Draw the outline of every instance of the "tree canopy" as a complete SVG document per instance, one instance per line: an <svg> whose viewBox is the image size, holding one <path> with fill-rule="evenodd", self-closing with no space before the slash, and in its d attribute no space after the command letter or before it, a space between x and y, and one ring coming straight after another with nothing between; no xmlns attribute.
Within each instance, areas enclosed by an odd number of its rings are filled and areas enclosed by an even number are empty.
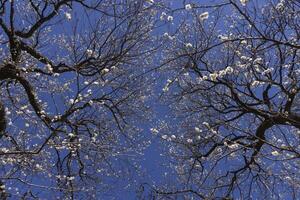
<svg viewBox="0 0 300 200"><path fill-rule="evenodd" d="M300 0L226 0L196 1L178 0L174 1L160 0L0 0L0 199L120 199L114 191L134 190L137 199L300 199L299 159L300 155L300 4ZM149 159L145 153L150 148L158 149L166 166L157 166L157 171L166 173L157 182L148 177L147 167L142 167L141 159Z"/></svg>

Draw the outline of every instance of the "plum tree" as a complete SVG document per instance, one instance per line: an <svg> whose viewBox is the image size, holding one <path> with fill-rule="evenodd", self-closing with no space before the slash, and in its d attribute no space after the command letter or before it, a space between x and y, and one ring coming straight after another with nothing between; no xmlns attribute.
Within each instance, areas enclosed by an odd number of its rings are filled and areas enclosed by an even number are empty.
<svg viewBox="0 0 300 200"><path fill-rule="evenodd" d="M165 34L172 36L165 51L165 59L161 66L167 73L169 78L163 89L165 96L165 101L170 105L177 117L177 123L169 123L169 129L162 130L163 138L169 146L169 154L172 158L173 168L179 176L179 180L177 184L158 187L154 189L156 193L165 197L180 197L202 199L274 199L299 198L299 157L300 153L299 144L300 123L299 102L300 81L299 77L300 69L299 16L300 2L291 0L269 1L247 1L225 0L224 1L194 2L176 9L170 9L163 15L173 14L176 25Z"/></svg>
<svg viewBox="0 0 300 200"><path fill-rule="evenodd" d="M156 46L153 42L151 32L155 24L153 18L155 14L152 4L142 0L134 1L84 0L0 0L0 84L1 88L0 101L0 131L2 136L0 153L1 159L0 169L1 191L4 200L9 196L14 199L49 198L78 199L76 198L94 199L117 184L108 184L116 181L112 177L124 177L136 167L135 162L128 161L145 146L135 121L145 117L147 109L145 105L149 91L148 80L141 75L143 68L151 63L151 56Z"/></svg>

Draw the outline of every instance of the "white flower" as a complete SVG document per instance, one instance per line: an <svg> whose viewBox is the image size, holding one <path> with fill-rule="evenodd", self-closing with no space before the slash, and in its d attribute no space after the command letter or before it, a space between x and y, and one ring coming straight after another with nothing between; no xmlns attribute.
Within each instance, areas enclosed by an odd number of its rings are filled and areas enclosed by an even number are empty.
<svg viewBox="0 0 300 200"><path fill-rule="evenodd" d="M161 135L162 139L167 139L169 137L166 135L162 135L162 137Z"/></svg>
<svg viewBox="0 0 300 200"><path fill-rule="evenodd" d="M90 83L88 81L84 81L84 85L88 85Z"/></svg>
<svg viewBox="0 0 300 200"><path fill-rule="evenodd" d="M244 61L248 60L248 57L247 56L241 56L240 60L241 59L242 60L246 60Z"/></svg>
<svg viewBox="0 0 300 200"><path fill-rule="evenodd" d="M233 149L234 149L238 148L238 144L234 143L235 144L228 145L228 148Z"/></svg>
<svg viewBox="0 0 300 200"><path fill-rule="evenodd" d="M73 176L69 177L66 178L70 181L71 181L75 179L75 177Z"/></svg>
<svg viewBox="0 0 300 200"><path fill-rule="evenodd" d="M211 75L210 73L210 78L212 81L216 81L218 76L218 74L216 73L212 73Z"/></svg>
<svg viewBox="0 0 300 200"><path fill-rule="evenodd" d="M242 44L246 45L247 44L247 40L242 40L241 43Z"/></svg>
<svg viewBox="0 0 300 200"><path fill-rule="evenodd" d="M195 131L198 133L201 133L202 131L199 127L195 127Z"/></svg>
<svg viewBox="0 0 300 200"><path fill-rule="evenodd" d="M263 60L261 60L263 59L259 57L257 58L253 61L255 64L261 64Z"/></svg>
<svg viewBox="0 0 300 200"><path fill-rule="evenodd" d="M167 14L164 12L162 12L160 18L160 20L164 20Z"/></svg>
<svg viewBox="0 0 300 200"><path fill-rule="evenodd" d="M69 102L69 104L73 104L74 103L74 99L70 99Z"/></svg>
<svg viewBox="0 0 300 200"><path fill-rule="evenodd" d="M284 4L281 2L276 5L276 9L280 11L284 10Z"/></svg>
<svg viewBox="0 0 300 200"><path fill-rule="evenodd" d="M229 66L229 67L226 68L226 73L231 74L233 72L233 68Z"/></svg>
<svg viewBox="0 0 300 200"><path fill-rule="evenodd" d="M146 0L148 3L153 4L154 2L154 0Z"/></svg>
<svg viewBox="0 0 300 200"><path fill-rule="evenodd" d="M246 6L246 3L249 1L247 0L240 0L240 3L244 6Z"/></svg>
<svg viewBox="0 0 300 200"><path fill-rule="evenodd" d="M203 21L207 19L208 19L209 15L209 13L207 12L205 12L201 14L200 13L199 18L202 22Z"/></svg>
<svg viewBox="0 0 300 200"><path fill-rule="evenodd" d="M191 10L192 9L192 5L190 4L186 4L185 7L186 10Z"/></svg>
<svg viewBox="0 0 300 200"><path fill-rule="evenodd" d="M76 135L73 133L69 133L68 136L70 137L74 137Z"/></svg>
<svg viewBox="0 0 300 200"><path fill-rule="evenodd" d="M151 128L150 130L152 133L153 134L157 134L159 131L155 128Z"/></svg>
<svg viewBox="0 0 300 200"><path fill-rule="evenodd" d="M194 141L191 139L187 139L188 144L189 143L192 143Z"/></svg>
<svg viewBox="0 0 300 200"><path fill-rule="evenodd" d="M67 20L71 20L72 16L71 17L71 13L66 12L65 15L65 16Z"/></svg>
<svg viewBox="0 0 300 200"><path fill-rule="evenodd" d="M165 37L169 37L169 35L166 31L163 35Z"/></svg>
<svg viewBox="0 0 300 200"><path fill-rule="evenodd" d="M269 68L265 70L262 72L262 75L268 74L274 70L273 68Z"/></svg>
<svg viewBox="0 0 300 200"><path fill-rule="evenodd" d="M187 48L192 48L193 47L191 43L186 43L185 46Z"/></svg>
<svg viewBox="0 0 300 200"><path fill-rule="evenodd" d="M35 165L38 170L42 170L43 169L41 165L37 164Z"/></svg>
<svg viewBox="0 0 300 200"><path fill-rule="evenodd" d="M176 139L176 136L175 135L171 135L171 139Z"/></svg>
<svg viewBox="0 0 300 200"><path fill-rule="evenodd" d="M108 73L109 71L109 69L108 68L104 68L102 71L105 73Z"/></svg>
<svg viewBox="0 0 300 200"><path fill-rule="evenodd" d="M174 17L173 19L173 16L168 16L167 19L167 21L173 21Z"/></svg>
<svg viewBox="0 0 300 200"><path fill-rule="evenodd" d="M175 36L170 36L169 34L168 38L171 40L174 40L175 38Z"/></svg>
<svg viewBox="0 0 300 200"><path fill-rule="evenodd" d="M222 41L228 40L230 38L227 36L223 35L219 35L218 38Z"/></svg>
<svg viewBox="0 0 300 200"><path fill-rule="evenodd" d="M169 90L169 88L167 84L162 90L164 91L162 92L168 92Z"/></svg>
<svg viewBox="0 0 300 200"><path fill-rule="evenodd" d="M86 52L89 57L93 56L93 52L94 54L93 50L89 49L87 49Z"/></svg>
<svg viewBox="0 0 300 200"><path fill-rule="evenodd" d="M205 126L209 127L209 123L207 122L206 122L201 123Z"/></svg>
<svg viewBox="0 0 300 200"><path fill-rule="evenodd" d="M270 153L274 156L278 156L279 154L279 152L278 151L274 151Z"/></svg>
<svg viewBox="0 0 300 200"><path fill-rule="evenodd" d="M260 83L261 82L256 80L252 82L251 86L254 87L258 86Z"/></svg>
<svg viewBox="0 0 300 200"><path fill-rule="evenodd" d="M7 109L9 108L5 108L6 115L10 115L11 113L12 112Z"/></svg>
<svg viewBox="0 0 300 200"><path fill-rule="evenodd" d="M52 68L51 64L47 63L49 64L45 64L47 65L45 66L48 72L52 73L53 72L53 68Z"/></svg>
<svg viewBox="0 0 300 200"><path fill-rule="evenodd" d="M20 107L20 110L23 110L27 109L28 105L27 105Z"/></svg>

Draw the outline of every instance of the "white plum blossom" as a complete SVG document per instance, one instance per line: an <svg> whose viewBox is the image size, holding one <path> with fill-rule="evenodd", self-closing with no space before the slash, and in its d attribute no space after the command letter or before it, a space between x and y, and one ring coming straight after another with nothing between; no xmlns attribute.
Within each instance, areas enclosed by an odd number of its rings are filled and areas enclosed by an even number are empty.
<svg viewBox="0 0 300 200"><path fill-rule="evenodd" d="M109 71L109 69L108 68L104 68L102 71L105 73L108 73Z"/></svg>
<svg viewBox="0 0 300 200"><path fill-rule="evenodd" d="M210 126L208 122L203 122L202 124L207 127L209 127Z"/></svg>
<svg viewBox="0 0 300 200"><path fill-rule="evenodd" d="M229 39L229 37L225 35L219 35L218 37L221 41L225 41Z"/></svg>
<svg viewBox="0 0 300 200"><path fill-rule="evenodd" d="M89 49L87 49L86 52L88 57L89 57L93 56L93 52L94 54L93 50Z"/></svg>
<svg viewBox="0 0 300 200"><path fill-rule="evenodd" d="M169 84L166 84L162 90L164 91L162 92L168 92L169 90Z"/></svg>
<svg viewBox="0 0 300 200"><path fill-rule="evenodd" d="M174 17L173 19L173 16L169 16L166 18L168 19L166 20L170 22L173 21Z"/></svg>
<svg viewBox="0 0 300 200"><path fill-rule="evenodd" d="M169 37L169 35L166 31L163 35L165 37Z"/></svg>
<svg viewBox="0 0 300 200"><path fill-rule="evenodd" d="M210 74L210 78L212 81L216 81L218 76L218 75L215 71L215 73Z"/></svg>
<svg viewBox="0 0 300 200"><path fill-rule="evenodd" d="M94 100L91 100L88 102L90 106L92 106L94 102L92 101Z"/></svg>
<svg viewBox="0 0 300 200"><path fill-rule="evenodd" d="M199 15L199 17L200 21L204 21L204 20L208 19L209 15L209 13L207 12L205 12Z"/></svg>
<svg viewBox="0 0 300 200"><path fill-rule="evenodd" d="M154 2L154 0L146 0L148 3L153 4Z"/></svg>
<svg viewBox="0 0 300 200"><path fill-rule="evenodd" d="M255 80L255 82L254 80L251 84L252 87L255 87L261 84L260 81Z"/></svg>
<svg viewBox="0 0 300 200"><path fill-rule="evenodd" d="M198 133L202 132L202 131L199 127L195 127L195 131Z"/></svg>
<svg viewBox="0 0 300 200"><path fill-rule="evenodd" d="M192 48L194 46L190 43L186 43L185 46L187 48Z"/></svg>
<svg viewBox="0 0 300 200"><path fill-rule="evenodd" d="M71 137L75 137L75 134L73 133L69 133L68 136Z"/></svg>
<svg viewBox="0 0 300 200"><path fill-rule="evenodd" d="M176 136L175 135L171 135L171 139L176 139Z"/></svg>
<svg viewBox="0 0 300 200"><path fill-rule="evenodd" d="M172 40L176 37L174 36L168 35L170 34L166 32L162 35L165 37L169 39L170 40Z"/></svg>
<svg viewBox="0 0 300 200"><path fill-rule="evenodd" d="M160 18L160 20L164 20L167 15L165 12L162 12Z"/></svg>
<svg viewBox="0 0 300 200"><path fill-rule="evenodd" d="M73 176L69 177L67 177L67 180L71 181L75 179L75 177Z"/></svg>
<svg viewBox="0 0 300 200"><path fill-rule="evenodd" d="M280 2L276 5L276 9L280 11L283 11L284 9L284 5L282 1Z"/></svg>
<svg viewBox="0 0 300 200"><path fill-rule="evenodd" d="M66 11L65 16L67 20L71 20L72 18L72 17L71 13L67 12Z"/></svg>
<svg viewBox="0 0 300 200"><path fill-rule="evenodd" d="M229 147L227 148L232 149L237 149L238 148L238 144L234 143L227 146Z"/></svg>
<svg viewBox="0 0 300 200"><path fill-rule="evenodd" d="M247 40L242 40L241 43L242 44L246 45L247 44Z"/></svg>
<svg viewBox="0 0 300 200"><path fill-rule="evenodd" d="M262 75L264 75L269 73L273 71L274 69L273 68L269 68L265 70L262 72Z"/></svg>
<svg viewBox="0 0 300 200"><path fill-rule="evenodd" d="M230 74L234 72L232 71L234 71L232 67L229 66L225 69L226 73Z"/></svg>
<svg viewBox="0 0 300 200"><path fill-rule="evenodd" d="M186 10L191 10L192 9L192 5L190 4L186 4L185 7Z"/></svg>
<svg viewBox="0 0 300 200"><path fill-rule="evenodd" d="M261 64L263 60L261 60L263 59L259 57L257 58L253 61L255 64Z"/></svg>
<svg viewBox="0 0 300 200"><path fill-rule="evenodd" d="M247 6L246 5L248 2L248 0L240 0L240 2L243 6Z"/></svg>
<svg viewBox="0 0 300 200"><path fill-rule="evenodd" d="M295 93L293 94L297 93L297 89L295 88L294 87L291 91L291 93Z"/></svg>
<svg viewBox="0 0 300 200"><path fill-rule="evenodd" d="M51 64L47 63L49 64L45 64L47 65L45 66L48 72L51 73L53 72L53 68L52 68Z"/></svg>
<svg viewBox="0 0 300 200"><path fill-rule="evenodd" d="M188 144L189 143L192 143L194 141L191 139L187 139Z"/></svg>
<svg viewBox="0 0 300 200"><path fill-rule="evenodd" d="M74 104L75 100L71 98L70 100L69 98L69 104Z"/></svg>
<svg viewBox="0 0 300 200"><path fill-rule="evenodd" d="M155 128L151 128L150 130L152 134L156 134L155 135L159 133L159 131Z"/></svg>
<svg viewBox="0 0 300 200"><path fill-rule="evenodd" d="M161 135L162 139L166 140L168 137L167 135L162 135L162 137Z"/></svg>
<svg viewBox="0 0 300 200"><path fill-rule="evenodd" d="M277 156L281 154L277 151L273 151L270 153L274 156Z"/></svg>

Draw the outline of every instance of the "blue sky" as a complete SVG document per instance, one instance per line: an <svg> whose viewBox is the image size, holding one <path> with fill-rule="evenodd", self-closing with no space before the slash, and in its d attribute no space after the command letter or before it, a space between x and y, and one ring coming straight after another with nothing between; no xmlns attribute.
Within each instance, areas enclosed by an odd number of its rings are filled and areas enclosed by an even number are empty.
<svg viewBox="0 0 300 200"><path fill-rule="evenodd" d="M186 4L199 1L176 1L161 1L168 5L164 8L157 3L157 13L145 12L147 17L139 19L139 14L132 22L129 18L114 18L110 16L113 10L109 2L97 13L87 9L82 9L79 4L74 4L72 9L65 6L51 25L43 27L44 35L37 45L40 53L59 63L65 63L69 67L76 63L73 70L62 75L53 74L51 63L37 61L24 53L25 61L18 63L22 68L24 74L36 88L37 97L45 109L47 115L59 118L69 108L72 113L64 125L54 124L56 132L43 121L42 112L37 112L37 116L33 115L26 97L22 95L22 86L8 82L10 92L16 96L14 102L3 88L0 100L5 99L7 108L13 112L8 130L18 141L24 149L33 149L54 132L57 138L53 137L53 143L62 144L68 143L67 148L58 152L49 145L48 152L44 157L31 157L14 166L28 162L24 173L18 172L18 176L30 180L36 193L44 191L43 186L56 186L54 175L69 173L71 179L73 171L82 171L80 160L85 160L87 174L91 173L91 179L98 178L104 185L91 185L100 190L95 194L97 199L137 199L137 191L142 184L149 192L152 186L161 186L182 188L174 172L175 165L169 156L171 144L169 136L173 135L183 146L192 142L198 127L205 127L206 119L199 119L200 114L173 112L171 107L181 103L181 99L170 98L182 88L169 88L168 84L178 76L189 75L188 66L180 66L184 61L168 68L160 66L166 55L161 49L171 52L188 51L202 39L192 25L199 24L207 29L215 18L216 10L211 8L202 8L193 10L184 8ZM137 52L143 52L140 48L148 50L152 53L137 56L133 53L124 54L126 60L118 61L117 52L132 45L131 40L126 40L132 32L143 33L141 38L147 42L132 47ZM15 21L17 29L26 30L25 26L29 26L33 17L19 11ZM236 162L225 159L215 168L218 172L236 167L244 159L240 155ZM90 71L81 70L77 62L84 59L96 61L91 63ZM27 188L9 179L6 187L13 187L13 191L19 190L25 192ZM226 34L227 19L225 16L217 26L218 34ZM47 179L42 169L44 163L52 164L52 179ZM199 23L198 15L209 10L209 23ZM83 141L82 154L74 154L77 145L76 141ZM38 75L27 73L31 67L46 71ZM256 87L257 98L262 99L264 87ZM243 118L238 123L241 129L248 124L249 120ZM40 195L45 199L51 199L52 189ZM7 43L3 42L4 53L0 55L10 54ZM94 72L94 64L100 69L92 76L81 76ZM23 39L25 44L34 45L35 40ZM232 15L231 10L224 8L222 15ZM93 145L93 141L99 137L101 146ZM189 30L180 29L179 33L177 27L189 25ZM9 164L3 167L3 174L11 168ZM84 111L74 111L75 106L82 106ZM7 15L3 19L8 25L11 18ZM10 146L9 140L3 140L3 146ZM24 1L19 1L20 5L18 9L22 11ZM256 5L261 6L265 1L255 1ZM222 138L228 134L223 126ZM128 88L136 91L127 96ZM273 95L276 91L272 88L268 95ZM87 134L81 138L77 137L81 132ZM135 27L134 20L139 21L139 27ZM35 170L37 175L26 176ZM179 37L175 39L170 36L176 33ZM151 7L152 3L147 2L145 7ZM279 166L274 166L274 171L282 168ZM208 70L204 74L208 76L212 73ZM191 99L199 97L196 95L190 95ZM221 63L215 70L224 67ZM212 54L210 58L214 59L217 54ZM196 78L197 74L193 74L190 79ZM150 33L148 25L154 29ZM147 20L156 22L150 25ZM92 120L81 120L85 117ZM195 15L197 20L191 21ZM161 48L155 52L156 46ZM265 150L272 151L271 147ZM61 187L66 185L63 181ZM97 154L97 149L102 152ZM136 114L132 118L131 113ZM22 19L28 17L27 21ZM142 105L137 102L146 103ZM182 141L178 138L182 136ZM165 19L161 20L162 15Z"/></svg>

